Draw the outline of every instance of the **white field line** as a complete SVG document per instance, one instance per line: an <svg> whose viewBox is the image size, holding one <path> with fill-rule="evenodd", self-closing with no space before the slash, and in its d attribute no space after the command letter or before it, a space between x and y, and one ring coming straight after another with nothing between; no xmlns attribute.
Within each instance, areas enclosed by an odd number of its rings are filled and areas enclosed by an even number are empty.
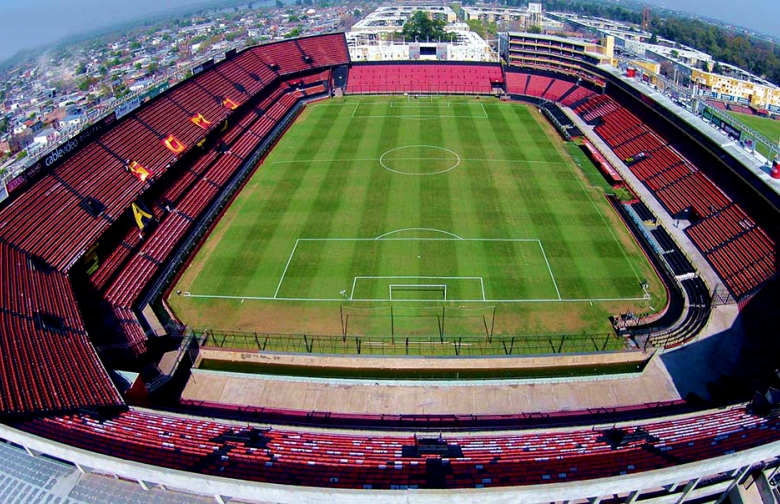
<svg viewBox="0 0 780 504"><path fill-rule="evenodd" d="M398 288L421 287L430 287L443 288L443 292L444 296L443 301L447 301L447 284L389 284L389 301L393 301L392 292L394 287Z"/></svg>
<svg viewBox="0 0 780 504"><path fill-rule="evenodd" d="M553 283L559 300L562 299L555 277L552 270L541 240L538 241L543 256L546 263Z"/></svg>
<svg viewBox="0 0 780 504"><path fill-rule="evenodd" d="M297 249L299 242L359 242L382 241L397 241L401 242L414 241L453 241L476 242L537 242L541 250L560 301L561 296L555 279L540 240L536 239L486 238L463 238L448 232L431 228L411 228L407 229L395 230L375 238L301 238L297 239L287 261L276 288L274 295L271 299L293 299L291 298L279 298L278 295L292 259ZM482 299L486 299L483 277L458 276L449 277L445 276L355 276L353 280L349 300L362 301L369 301L365 299L354 299L354 294L357 278L431 278L454 279L481 279ZM440 238L388 238L386 235L402 231L418 229L441 232L451 236ZM195 297L196 296L188 292L184 295ZM244 299L255 299L249 296Z"/></svg>
<svg viewBox="0 0 780 504"><path fill-rule="evenodd" d="M379 162L379 158L332 158L328 159L293 160L279 160L271 162L270 164L286 164L309 163L349 162L351 161L364 162ZM488 162L503 163L516 163L534 165L534 164L543 165L569 165L565 162L547 161L523 160L501 159L477 158L461 158L462 161ZM418 158L396 158L399 159L420 159Z"/></svg>
<svg viewBox="0 0 780 504"><path fill-rule="evenodd" d="M452 300L453 302L472 303L571 303L606 302L643 301L647 299L643 297L630 297L626 298L583 298L563 299L551 298L529 299L476 299ZM193 294L185 291L182 296L187 297L208 299L247 300L270 301L322 302L343 302L347 300L343 297L335 298L299 298L283 297L255 296L217 295ZM387 302L387 299L353 299L354 302ZM407 300L403 302L432 302L428 300Z"/></svg>
<svg viewBox="0 0 780 504"><path fill-rule="evenodd" d="M432 101L430 102L425 102L414 105L410 104L398 105L397 102L389 102L391 108L405 108L418 109L426 107L437 107L442 105L446 105L445 109L451 107L450 102L446 102L438 103Z"/></svg>
<svg viewBox="0 0 780 504"><path fill-rule="evenodd" d="M453 233L438 229L434 228L402 228L397 230L391 231L378 236L375 239L377 240L382 239L392 234L409 231L423 231L436 232L444 234L463 241L463 238Z"/></svg>
<svg viewBox="0 0 780 504"><path fill-rule="evenodd" d="M299 240L296 241L288 259L283 272L280 278L275 292L273 298L277 298L279 291L287 271L293 256L297 248Z"/></svg>
<svg viewBox="0 0 780 504"><path fill-rule="evenodd" d="M539 242L539 239L522 239L500 238L471 238L449 237L445 237L441 238L300 238L296 241L353 241L357 242L366 241L444 241L488 242Z"/></svg>
<svg viewBox="0 0 780 504"><path fill-rule="evenodd" d="M399 109L408 108L421 110L428 107L437 106L439 104L431 99L431 102L426 102L416 105L395 105L396 102L370 102L358 101L350 118L387 118L410 119L416 119L421 120L443 118L460 118L485 119L489 118L483 103L469 103L469 102L454 104L463 106L478 105L482 108L485 117L478 117L468 114L429 114L419 115L379 114L361 115L357 114L360 105L365 104L369 105L374 104L386 105L389 103L389 108L394 109ZM453 108L449 102L445 102L447 108Z"/></svg>
<svg viewBox="0 0 780 504"><path fill-rule="evenodd" d="M483 300L485 299L484 282L483 277L471 276L432 276L410 275L392 275L378 276L358 275L353 278L352 288L351 289L349 299L354 301L354 296L357 280L366 279L370 280L375 279L400 279L404 280L415 279L430 279L453 280L479 280L481 285L482 295ZM425 286L428 284L409 284L413 286L416 285Z"/></svg>
<svg viewBox="0 0 780 504"><path fill-rule="evenodd" d="M597 206L579 175L575 172L573 168L569 163L565 163L569 168L573 176L577 181L582 190L586 195L591 204L601 218L607 230L621 251L622 254L636 278L638 282L642 282L640 276L629 259L625 249L614 232L610 224L607 220L606 217ZM602 190L598 188L600 192Z"/></svg>
<svg viewBox="0 0 780 504"><path fill-rule="evenodd" d="M481 117L475 117L471 115L359 115L353 117L360 118L395 118L402 119L425 120L431 119L452 118L460 118L485 119Z"/></svg>

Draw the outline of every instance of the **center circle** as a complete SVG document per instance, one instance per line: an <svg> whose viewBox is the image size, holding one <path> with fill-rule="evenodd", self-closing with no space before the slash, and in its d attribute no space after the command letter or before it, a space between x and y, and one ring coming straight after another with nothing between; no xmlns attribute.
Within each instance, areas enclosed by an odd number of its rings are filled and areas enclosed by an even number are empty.
<svg viewBox="0 0 780 504"><path fill-rule="evenodd" d="M391 149L383 153L379 159L380 166L391 172L405 175L422 176L441 174L452 170L459 166L461 159L457 153L442 147L426 145L411 145Z"/></svg>

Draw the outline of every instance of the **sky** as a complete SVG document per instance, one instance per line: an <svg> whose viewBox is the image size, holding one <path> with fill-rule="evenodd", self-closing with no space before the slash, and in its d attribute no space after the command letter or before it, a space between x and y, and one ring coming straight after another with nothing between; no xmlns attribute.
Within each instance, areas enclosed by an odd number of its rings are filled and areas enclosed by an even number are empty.
<svg viewBox="0 0 780 504"><path fill-rule="evenodd" d="M732 24L759 31L773 36L780 37L780 0L646 0L649 4L692 13L702 16L712 18Z"/></svg>
<svg viewBox="0 0 780 504"><path fill-rule="evenodd" d="M67 37L158 12L184 6L202 4L204 0L0 0L0 62L23 50L55 42ZM755 29L780 37L780 0L647 0L653 4L695 13Z"/></svg>
<svg viewBox="0 0 780 504"><path fill-rule="evenodd" d="M177 7L202 4L205 0L0 0L0 62L16 54L19 50L32 48L59 41L64 38L163 11L168 11Z"/></svg>

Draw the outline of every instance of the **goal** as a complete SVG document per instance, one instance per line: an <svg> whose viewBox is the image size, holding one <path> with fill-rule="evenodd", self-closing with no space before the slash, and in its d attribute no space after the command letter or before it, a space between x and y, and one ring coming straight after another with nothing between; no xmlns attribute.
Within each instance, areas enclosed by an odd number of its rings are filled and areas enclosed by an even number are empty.
<svg viewBox="0 0 780 504"><path fill-rule="evenodd" d="M396 300L447 300L447 284L389 284L389 298L391 301Z"/></svg>

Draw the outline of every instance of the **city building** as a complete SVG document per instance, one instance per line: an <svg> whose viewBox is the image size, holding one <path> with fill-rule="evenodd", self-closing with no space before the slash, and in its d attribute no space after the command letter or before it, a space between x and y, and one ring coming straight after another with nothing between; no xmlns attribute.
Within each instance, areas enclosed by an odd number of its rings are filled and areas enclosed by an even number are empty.
<svg viewBox="0 0 780 504"><path fill-rule="evenodd" d="M457 14L450 7L439 5L399 5L395 6L386 6L380 7L351 27L353 32L362 32L382 34L386 34L400 32L404 24L415 12L420 11L425 12L430 18L442 20L448 23L454 23L457 19Z"/></svg>
<svg viewBox="0 0 780 504"><path fill-rule="evenodd" d="M519 23L519 29L528 30L532 26L536 26L541 27L543 24L542 3L529 3L527 7L519 7L515 8L509 7L485 6L463 6L462 9L465 20L477 20L490 23L503 22L514 22Z"/></svg>
<svg viewBox="0 0 780 504"><path fill-rule="evenodd" d="M500 33L499 42L499 52L501 56L509 65L524 68L532 68L576 75L600 82L603 78L595 71L595 67L602 65L613 65L614 47L614 37L606 36L602 44L594 42L541 34L518 32Z"/></svg>

